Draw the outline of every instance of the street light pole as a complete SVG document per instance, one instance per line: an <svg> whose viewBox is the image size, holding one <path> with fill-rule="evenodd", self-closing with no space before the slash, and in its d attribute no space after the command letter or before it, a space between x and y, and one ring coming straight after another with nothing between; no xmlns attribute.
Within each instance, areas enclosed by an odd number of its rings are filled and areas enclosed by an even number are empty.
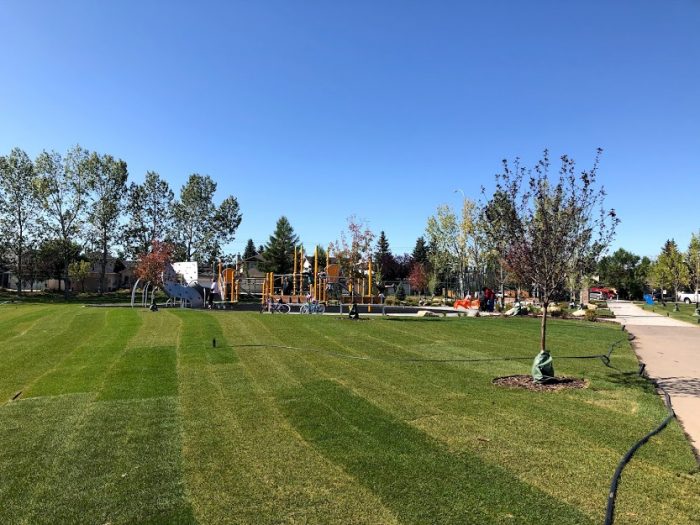
<svg viewBox="0 0 700 525"><path fill-rule="evenodd" d="M460 299L464 298L464 272L465 270L463 266L463 257L460 253L459 264L459 279ZM464 192L461 188L453 190L453 193L461 193L463 198L462 205L462 214L464 210L464 205L466 201L466 196Z"/></svg>

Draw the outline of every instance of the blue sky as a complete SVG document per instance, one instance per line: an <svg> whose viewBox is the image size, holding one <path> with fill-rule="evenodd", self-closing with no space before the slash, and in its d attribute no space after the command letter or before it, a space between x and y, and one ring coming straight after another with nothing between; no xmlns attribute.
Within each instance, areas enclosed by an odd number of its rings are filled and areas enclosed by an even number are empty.
<svg viewBox="0 0 700 525"><path fill-rule="evenodd" d="M682 249L700 225L700 0L639 1L392 1L128 2L3 0L0 6L0 155L17 145L33 156L44 148L64 151L74 143L127 160L132 180L141 181L146 170L156 170L178 189L191 172L210 174L219 184L217 201L232 193L238 198L244 218L232 251L241 250L249 236L258 244L265 242L280 215L286 215L307 246L336 239L351 214L367 219L374 231L385 230L394 252L410 251L438 204L460 205L456 188L477 199L481 185L490 186L503 158L519 156L531 165L547 146L555 157L566 152L587 169L598 146L605 149L600 176L622 221L615 244L641 254L656 255L666 238L675 237Z"/></svg>

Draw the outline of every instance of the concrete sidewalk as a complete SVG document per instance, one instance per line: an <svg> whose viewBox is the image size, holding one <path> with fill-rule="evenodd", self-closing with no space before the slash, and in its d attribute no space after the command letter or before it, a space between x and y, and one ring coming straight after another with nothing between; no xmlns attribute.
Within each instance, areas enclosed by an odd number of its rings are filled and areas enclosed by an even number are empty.
<svg viewBox="0 0 700 525"><path fill-rule="evenodd" d="M631 302L617 301L608 301L608 306L615 314L617 321L626 326L628 331L636 336L633 344L640 361L645 364L647 375L657 381L670 395L675 412L696 451L696 455L700 458L700 328L687 323L643 310Z"/></svg>

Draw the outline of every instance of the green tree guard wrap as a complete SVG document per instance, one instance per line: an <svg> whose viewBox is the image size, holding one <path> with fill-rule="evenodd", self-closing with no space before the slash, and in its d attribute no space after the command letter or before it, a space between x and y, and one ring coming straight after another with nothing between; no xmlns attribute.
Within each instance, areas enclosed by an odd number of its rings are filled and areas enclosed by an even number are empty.
<svg viewBox="0 0 700 525"><path fill-rule="evenodd" d="M532 368L532 377L536 383L545 383L555 378L554 375L553 360L549 352L545 351L542 351L535 357Z"/></svg>

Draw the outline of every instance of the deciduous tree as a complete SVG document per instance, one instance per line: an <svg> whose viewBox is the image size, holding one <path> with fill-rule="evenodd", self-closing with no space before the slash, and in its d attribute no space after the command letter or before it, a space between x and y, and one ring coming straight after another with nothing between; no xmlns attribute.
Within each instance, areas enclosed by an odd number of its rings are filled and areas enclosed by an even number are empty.
<svg viewBox="0 0 700 525"><path fill-rule="evenodd" d="M7 157L0 157L0 228L6 240L7 258L17 279L17 293L21 294L24 273L23 260L26 250L37 233L38 208L36 200L35 188L36 176L33 163L24 151L18 148L14 148Z"/></svg>
<svg viewBox="0 0 700 525"><path fill-rule="evenodd" d="M126 162L120 159L116 159L110 155L100 155L93 153L87 158L87 165L90 172L90 185L93 195L88 217L94 241L99 253L99 293L103 293L105 289L105 279L107 262L112 245L118 237L118 221L122 210L128 175Z"/></svg>
<svg viewBox="0 0 700 525"><path fill-rule="evenodd" d="M172 260L173 246L168 243L155 240L151 242L151 250L140 255L134 271L136 277L145 283L149 282L154 286L162 286L163 283L162 278L165 271L166 267Z"/></svg>
<svg viewBox="0 0 700 525"><path fill-rule="evenodd" d="M679 251L675 241L672 239L666 241L658 258L652 265L651 270L652 281L662 289L668 287L672 287L674 291L673 299L677 306L677 296L682 286L688 284L690 276L689 270L684 260L683 254Z"/></svg>
<svg viewBox="0 0 700 525"><path fill-rule="evenodd" d="M689 269L689 281L697 297L700 295L700 231L692 234L685 257L686 263Z"/></svg>
<svg viewBox="0 0 700 525"><path fill-rule="evenodd" d="M162 179L158 173L152 171L148 171L142 184L133 183L128 187L125 209L127 221L123 229L123 242L128 256L134 258L139 254L147 252L150 248L153 240L166 241L172 234L172 214L174 194L166 180Z"/></svg>
<svg viewBox="0 0 700 525"><path fill-rule="evenodd" d="M232 196L226 197L218 207L214 203L213 199L217 184L207 175L192 174L181 190L179 199L174 206L174 224L175 228L174 237L181 245L183 249L183 256L188 260L198 259L205 261L210 261L222 255L222 245L234 240L236 231L242 219L237 200Z"/></svg>
<svg viewBox="0 0 700 525"><path fill-rule="evenodd" d="M85 215L89 204L89 195L91 182L90 171L87 166L88 152L78 145L69 150L64 160L59 153L42 151L34 162L37 175L36 189L43 211L42 222L48 234L60 241L58 246L64 251L60 254L61 264L64 272L62 278L66 282L64 294L68 295L70 278L67 273L68 266L72 260L72 246L84 236Z"/></svg>
<svg viewBox="0 0 700 525"><path fill-rule="evenodd" d="M577 173L574 160L566 156L561 156L558 176L552 176L550 158L547 149L533 170L525 170L517 158L513 166L504 160L502 173L496 176L496 192L508 201L514 212L510 217L506 217L504 226L506 243L505 260L520 282L534 284L538 289L543 308L540 346L541 352L547 352L547 328L548 310L552 295L564 286L568 273L574 268L583 272L590 270L586 266L603 254L610 242L619 221L614 211L604 209L605 190L597 185L597 176L602 150L598 149L592 169Z"/></svg>
<svg viewBox="0 0 700 525"><path fill-rule="evenodd" d="M332 254L336 257L342 271L346 278L354 279L363 276L363 271L362 265L372 259L372 245L375 235L370 229L364 220L358 219L354 214L347 219L347 231L341 232L340 239L331 245ZM354 297L354 285L351 288L351 297Z"/></svg>

